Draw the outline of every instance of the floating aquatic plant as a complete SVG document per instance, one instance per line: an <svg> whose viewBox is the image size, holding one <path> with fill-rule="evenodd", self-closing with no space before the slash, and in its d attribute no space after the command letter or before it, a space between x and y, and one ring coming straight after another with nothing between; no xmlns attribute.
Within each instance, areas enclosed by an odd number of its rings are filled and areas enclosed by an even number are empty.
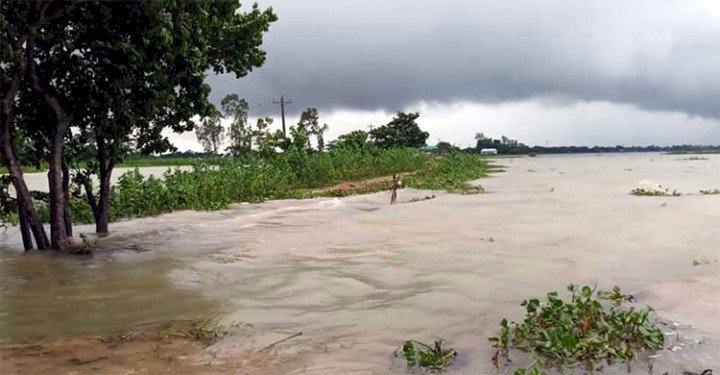
<svg viewBox="0 0 720 375"><path fill-rule="evenodd" d="M681 193L674 189L671 193L667 188L665 191L659 190L648 190L640 188L636 188L631 191L631 194L637 196L672 196L676 197L681 195Z"/></svg>
<svg viewBox="0 0 720 375"><path fill-rule="evenodd" d="M548 292L546 303L535 298L526 300L520 305L526 308L526 317L522 323L510 323L504 318L500 324L500 335L489 339L498 350L493 358L493 363L499 367L501 357L508 359L510 349L531 353L536 360L529 366L521 369L515 374L539 374L543 366L559 366L583 363L591 367L596 361L623 362L634 359L639 351L654 351L662 348L664 343L663 333L650 319L651 309L624 308L619 306L604 307L595 297L595 290L587 286L570 285L571 299L565 302L556 292ZM620 302L629 300L618 288L601 295Z"/></svg>
<svg viewBox="0 0 720 375"><path fill-rule="evenodd" d="M441 372L451 365L457 355L456 349L452 348L444 347L441 340L436 340L432 346L415 340L408 340L396 354L404 357L409 367L417 367L434 372Z"/></svg>

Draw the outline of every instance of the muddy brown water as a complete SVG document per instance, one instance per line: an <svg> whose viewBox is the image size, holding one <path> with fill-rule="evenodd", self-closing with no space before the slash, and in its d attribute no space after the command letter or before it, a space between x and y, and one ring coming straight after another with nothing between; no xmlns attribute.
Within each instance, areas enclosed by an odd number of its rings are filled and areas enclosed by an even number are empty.
<svg viewBox="0 0 720 375"><path fill-rule="evenodd" d="M93 258L52 257L41 254L23 254L17 232L11 229L0 238L0 337L4 343L101 334L141 323L195 317L218 316L227 327L251 327L266 333L248 341L241 328L188 360L230 362L242 352L260 349L282 337L304 333L273 348L279 359L259 373L406 373L404 365L391 356L406 338L427 341L441 338L462 353L449 373L497 373L491 366L492 349L486 338L496 335L501 318L522 319L521 300L555 290L562 291L570 283L595 285L604 290L616 285L637 298L637 306L653 305L667 335L667 349L630 367L630 373L647 374L651 363L655 374L720 368L720 196L702 196L698 190L720 188L720 155L706 155L707 160L681 160L685 156L642 153L498 159L507 170L480 181L487 193L470 197L435 192L436 199L410 203L411 198L429 195L425 191L400 190L398 205L389 206L387 193L336 199L278 201L215 212L184 212L112 224L113 235L102 240ZM681 197L634 197L630 189L656 184L683 192ZM628 371L626 366L606 369L606 373Z"/></svg>

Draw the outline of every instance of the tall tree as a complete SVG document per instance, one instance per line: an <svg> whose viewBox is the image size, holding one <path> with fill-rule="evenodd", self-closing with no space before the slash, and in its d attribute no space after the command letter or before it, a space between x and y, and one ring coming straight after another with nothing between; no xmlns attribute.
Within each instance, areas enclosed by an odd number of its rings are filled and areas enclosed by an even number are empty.
<svg viewBox="0 0 720 375"><path fill-rule="evenodd" d="M307 138L307 150L311 150L310 135L313 135L313 130L318 128L319 118L318 112L316 108L310 107L301 113L301 115L295 131L295 133L302 137Z"/></svg>
<svg viewBox="0 0 720 375"><path fill-rule="evenodd" d="M286 149L287 140L282 131L278 130L272 133L269 129L274 120L269 117L257 119L255 135L255 143L259 152L262 156L267 157L274 155L277 148Z"/></svg>
<svg viewBox="0 0 720 375"><path fill-rule="evenodd" d="M313 134L316 138L318 151L322 152L325 149L324 134L326 132L329 130L329 126L326 124L321 125L323 126L316 125L312 128L311 129L311 134Z"/></svg>
<svg viewBox="0 0 720 375"><path fill-rule="evenodd" d="M429 136L429 133L422 131L416 122L419 117L419 113L410 113L398 112L396 116L386 125L372 129L369 133L372 140L378 147L385 148L392 148L403 147L418 148L423 146Z"/></svg>
<svg viewBox="0 0 720 375"><path fill-rule="evenodd" d="M204 118L200 125L195 129L197 138L203 147L205 152L217 155L224 138L224 128L221 123L220 112L215 111L209 116Z"/></svg>
<svg viewBox="0 0 720 375"><path fill-rule="evenodd" d="M19 141L20 137L15 122L15 116L18 98L22 88L27 86L27 76L33 62L31 52L34 45L36 36L42 29L62 15L62 9L55 7L49 1L39 2L15 2L3 1L0 5L0 85L2 89L0 121L0 160L7 168L11 183L15 189L18 214L23 243L26 250L33 248L32 236L38 249L45 249L51 247L47 235L36 213L30 192L24 180L20 157Z"/></svg>
<svg viewBox="0 0 720 375"><path fill-rule="evenodd" d="M3 51L3 70L7 61L24 61L26 81L43 100L53 118L41 134L50 140L48 149L52 246L59 247L69 241L65 198L67 173L63 173L64 141L68 140L71 126L78 127L96 160L100 184L100 200L97 205L96 224L98 232L107 232L107 208L111 170L131 147L147 153L172 149L162 131L167 128L180 132L193 129L193 115L208 116L212 107L208 101L209 87L204 81L207 70L219 73L232 72L239 78L264 62L265 52L260 49L263 35L277 18L270 9L262 11L255 5L248 13L238 12L239 2L230 0L208 2L167 1L157 2L91 2L49 1L18 3L2 2L3 30L28 30L24 43L20 36L12 39L20 58L6 57ZM31 105L20 101L19 106Z"/></svg>
<svg viewBox="0 0 720 375"><path fill-rule="evenodd" d="M231 94L223 98L221 103L224 116L231 119L229 130L230 145L227 149L235 156L240 156L252 150L252 131L248 122L248 114L249 106L246 100L241 98L236 94Z"/></svg>

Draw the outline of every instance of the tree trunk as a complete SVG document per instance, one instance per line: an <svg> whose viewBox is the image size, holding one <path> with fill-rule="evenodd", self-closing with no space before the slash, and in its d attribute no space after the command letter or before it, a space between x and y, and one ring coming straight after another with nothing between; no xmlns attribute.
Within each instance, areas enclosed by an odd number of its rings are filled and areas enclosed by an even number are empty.
<svg viewBox="0 0 720 375"><path fill-rule="evenodd" d="M26 63L21 63L16 66L14 78L2 81L2 89L3 93L0 120L0 158L8 170L9 176L15 190L21 231L25 251L32 249L32 242L29 233L33 234L37 248L43 250L49 248L49 242L44 228L37 215L30 192L24 180L19 155L19 150L14 119L13 107L20 83L27 67Z"/></svg>
<svg viewBox="0 0 720 375"><path fill-rule="evenodd" d="M72 237L73 235L72 222L69 208L70 198L69 186L70 184L70 174L68 166L66 161L64 160L62 165L63 165L62 171L63 175L62 185L63 189L63 193L64 199L66 203L65 205L63 214L65 223L65 229L68 236Z"/></svg>
<svg viewBox="0 0 720 375"><path fill-rule="evenodd" d="M29 190L24 180L21 166L13 109L20 84L24 79L29 70L33 71L33 53L34 43L30 37L32 32L10 39L14 53L15 52L24 54L24 58L16 60L13 77L9 79L2 78L2 110L0 116L0 157L7 168L12 183L16 192L18 211L24 247L26 251L32 248L32 242L29 238L28 230L33 234L38 249L48 249L50 245L44 227L39 219ZM33 30L41 26L44 22L59 17L62 13L62 8L58 8L52 15L45 15L52 1L45 1L36 3L38 17L29 29ZM33 84L38 77L33 74Z"/></svg>
<svg viewBox="0 0 720 375"><path fill-rule="evenodd" d="M88 173L82 177L82 181L81 183L84 187L86 194L86 199L90 207L94 217L94 218L97 223L98 212L97 201L95 197L92 184L89 173Z"/></svg>
<svg viewBox="0 0 720 375"><path fill-rule="evenodd" d="M98 208L98 214L96 220L96 232L100 234L105 234L109 232L108 226L109 204L110 182L112 169L108 168L104 175L100 175L100 194Z"/></svg>
<svg viewBox="0 0 720 375"><path fill-rule="evenodd" d="M52 111L55 117L55 124L50 149L48 180L49 184L50 210L51 246L55 249L62 249L72 244L72 237L68 236L67 227L70 223L66 223L65 216L66 202L63 190L63 158L64 138L68 131L71 119L58 99L45 87L46 83L42 81L35 70L32 52L32 48L29 48L28 59L30 76L33 89L44 98L45 102Z"/></svg>
<svg viewBox="0 0 720 375"><path fill-rule="evenodd" d="M21 232L23 235L23 243L26 251L32 249L32 243L27 236L27 229L33 234L38 249L47 249L49 246L47 235L43 226L38 217L28 188L24 180L18 157L13 151L14 148L7 144L12 142L13 132L4 131L2 135L2 146L3 160L8 170L11 181L15 189L18 208L19 219L21 224Z"/></svg>
<svg viewBox="0 0 720 375"><path fill-rule="evenodd" d="M97 208L96 223L96 233L101 234L105 234L109 232L108 224L109 220L109 201L111 176L115 163L115 157L112 153L108 156L110 160L106 160L106 145L103 138L98 138L97 145L98 143L99 168L100 194Z"/></svg>
<svg viewBox="0 0 720 375"><path fill-rule="evenodd" d="M32 235L30 229L30 224L27 219L26 215L22 214L22 211L18 205L18 212L20 228L22 239L23 244L25 251L29 251L29 250L33 249Z"/></svg>
<svg viewBox="0 0 720 375"><path fill-rule="evenodd" d="M50 163L48 174L50 214L51 244L54 249L61 249L67 246L69 241L66 229L64 213L65 205L65 201L62 186L62 165L61 161L62 155L62 140L59 141L54 139L51 147L51 151L49 163Z"/></svg>

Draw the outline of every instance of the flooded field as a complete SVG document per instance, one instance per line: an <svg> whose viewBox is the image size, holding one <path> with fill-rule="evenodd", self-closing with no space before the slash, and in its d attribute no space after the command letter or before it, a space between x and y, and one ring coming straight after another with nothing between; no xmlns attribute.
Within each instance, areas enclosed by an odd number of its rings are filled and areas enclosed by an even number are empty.
<svg viewBox="0 0 720 375"><path fill-rule="evenodd" d="M407 338L428 341L441 338L461 353L449 373L462 374L497 373L489 361L494 352L487 338L496 335L501 318L522 319L521 300L554 290L563 291L568 284L587 284L610 290L615 284L636 297L638 307L652 306L665 325L667 349L652 359L636 362L629 370L632 374L677 373L720 367L720 195L701 195L698 190L720 188L720 155L704 155L705 160L688 160L683 156L644 153L496 159L506 170L480 181L487 193L465 196L434 192L436 199L409 203L411 199L428 195L426 191L401 190L398 205L388 206L388 192L347 198L271 202L216 212L184 212L112 224L112 235L102 240L93 258L49 257L44 254L23 254L17 232L11 229L0 238L0 337L3 343L3 372L52 373L54 364L69 366L66 357L82 357L84 353L70 353L64 357L12 355L12 345L100 336L139 325L187 318L218 317L230 335L208 347L177 349L182 365L152 367L141 361L113 362L108 359L76 368L77 372L153 373L178 371L286 374L405 373L405 365L391 355ZM631 189L657 184L682 193L680 197L639 197L630 195ZM78 231L93 231L89 225Z"/></svg>

